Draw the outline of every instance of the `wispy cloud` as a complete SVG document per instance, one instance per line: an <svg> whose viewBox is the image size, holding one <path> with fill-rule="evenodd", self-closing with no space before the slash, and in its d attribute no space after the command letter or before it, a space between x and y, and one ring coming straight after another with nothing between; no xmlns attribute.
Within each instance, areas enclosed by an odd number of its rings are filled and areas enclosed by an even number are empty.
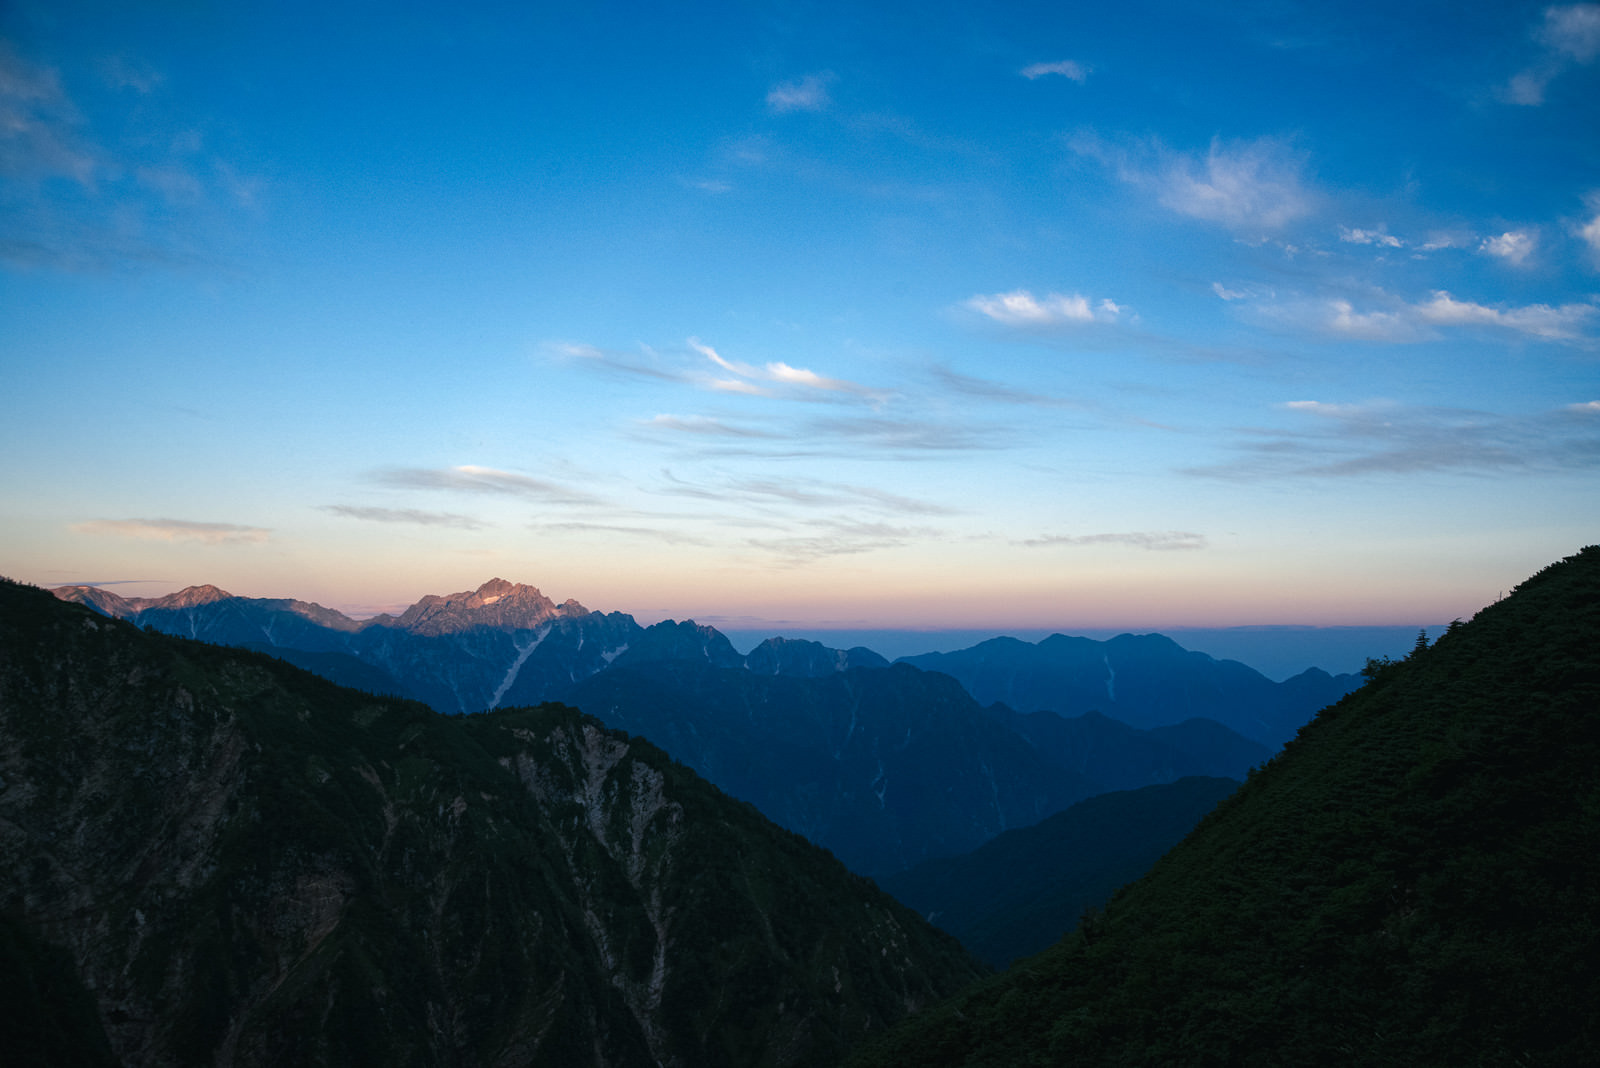
<svg viewBox="0 0 1600 1068"><path fill-rule="evenodd" d="M796 80L780 83L772 87L767 94L766 103L771 110L778 113L798 111L822 111L830 104L828 87L836 78L830 70L806 75Z"/></svg>
<svg viewBox="0 0 1600 1068"><path fill-rule="evenodd" d="M320 510L348 518L373 522L410 524L472 530L485 528L485 524L471 517L455 513L419 510L345 505L323 505Z"/></svg>
<svg viewBox="0 0 1600 1068"><path fill-rule="evenodd" d="M768 555L778 566L799 566L830 557L858 554L899 547L939 535L938 531L926 528L837 519L814 522L806 532L773 537L748 538L745 544Z"/></svg>
<svg viewBox="0 0 1600 1068"><path fill-rule="evenodd" d="M1504 88L1504 97L1511 103L1528 106L1543 105L1549 84L1573 66L1587 65L1600 55L1600 4L1587 3L1546 7L1542 20L1532 31L1532 36L1541 48L1542 54L1535 62L1513 76Z"/></svg>
<svg viewBox="0 0 1600 1068"><path fill-rule="evenodd" d="M528 530L544 533L609 534L659 543L704 546L712 544L709 539L670 528L655 526L650 527L573 521L567 522L530 524Z"/></svg>
<svg viewBox="0 0 1600 1068"><path fill-rule="evenodd" d="M269 539L270 529L224 523L202 522L165 518L150 519L93 520L73 525L69 528L77 533L169 542L191 542L210 545L230 545L259 543Z"/></svg>
<svg viewBox="0 0 1600 1068"><path fill-rule="evenodd" d="M795 367L781 361L769 362L760 366L725 358L713 348L695 336L686 341L690 347L720 369L737 377L730 379L722 378L696 379L702 384L717 391L752 393L771 396L774 392L759 384L764 383L796 388L800 392L814 391L824 393L849 394L880 403L892 396L889 391L876 389L848 380L825 376L808 369Z"/></svg>
<svg viewBox="0 0 1600 1068"><path fill-rule="evenodd" d="M756 428L734 424L717 418L697 415L681 416L666 414L659 414L644 422L644 426L649 429L696 436L744 439L777 439L782 435Z"/></svg>
<svg viewBox="0 0 1600 1068"><path fill-rule="evenodd" d="M1090 73L1090 69L1072 59L1053 62L1044 62L1031 64L1020 71L1021 76L1032 80L1051 75L1058 75L1079 83L1084 83Z"/></svg>
<svg viewBox="0 0 1600 1068"><path fill-rule="evenodd" d="M119 119L139 130L157 108L151 99L163 82L159 73L128 58L103 64L101 81L116 93L101 90L92 107L80 108L55 69L28 60L9 41L0 41L0 259L25 266L72 270L95 270L128 265L186 266L209 260L211 249L238 218L223 209L247 206L234 193L238 188L261 186L216 158L200 159L188 138L121 135L116 141L96 136L96 120L104 128Z"/></svg>
<svg viewBox="0 0 1600 1068"><path fill-rule="evenodd" d="M1260 300L1251 307L1264 318L1289 327L1366 340L1399 343L1435 340L1444 328L1485 329L1515 333L1547 341L1577 342L1590 340L1584 329L1600 315L1600 304L1575 302L1561 305L1494 306L1457 299L1447 291L1437 290L1425 301L1410 303L1378 291L1374 297L1380 306L1362 310L1347 298L1291 299L1279 302Z"/></svg>
<svg viewBox="0 0 1600 1068"><path fill-rule="evenodd" d="M1028 290L1020 289L1009 292L974 296L966 301L964 305L1005 326L1032 328L1040 328L1100 322L1116 322L1125 309L1110 299L1102 299L1095 303L1080 294L1065 295L1054 292L1038 299Z"/></svg>
<svg viewBox="0 0 1600 1068"><path fill-rule="evenodd" d="M819 509L849 508L898 515L956 515L957 510L935 503L890 492L873 487L804 478L771 479L740 477L723 477L712 481L690 482L676 476L670 471L662 471L665 484L657 490L665 494L761 508L777 505Z"/></svg>
<svg viewBox="0 0 1600 1068"><path fill-rule="evenodd" d="M1014 543L1022 546L1036 548L1059 547L1077 547L1097 545L1120 545L1151 551L1183 551L1207 548L1207 540L1204 534L1184 531L1158 531L1154 532L1130 532L1077 535L1047 535Z"/></svg>
<svg viewBox="0 0 1600 1068"><path fill-rule="evenodd" d="M452 491L510 496L556 504L595 504L601 502L595 496L549 481L513 472L475 465L460 465L447 468L387 468L374 473L373 480L382 484L401 488Z"/></svg>
<svg viewBox="0 0 1600 1068"><path fill-rule="evenodd" d="M984 379L962 374L943 366L934 366L932 373L936 380L947 389L968 396L1010 404L1060 408L1086 408L1082 402L1023 389Z"/></svg>
<svg viewBox="0 0 1600 1068"><path fill-rule="evenodd" d="M1177 152L1155 143L1126 148L1113 145L1090 133L1081 133L1070 140L1069 148L1114 169L1121 180L1151 193L1161 205L1178 214L1216 224L1242 234L1255 235L1278 230L1311 212L1318 198L1306 179L1304 156L1281 141L1267 137L1251 141L1213 140L1203 155Z"/></svg>
<svg viewBox="0 0 1600 1068"><path fill-rule="evenodd" d="M1186 473L1220 478L1323 477L1398 475L1432 472L1485 473L1521 469L1587 468L1600 466L1600 405L1578 404L1525 416L1508 416L1490 412L1381 403L1338 404L1306 400L1288 402L1280 407L1297 418L1292 428L1243 428L1231 447L1238 458L1223 463L1187 468Z"/></svg>

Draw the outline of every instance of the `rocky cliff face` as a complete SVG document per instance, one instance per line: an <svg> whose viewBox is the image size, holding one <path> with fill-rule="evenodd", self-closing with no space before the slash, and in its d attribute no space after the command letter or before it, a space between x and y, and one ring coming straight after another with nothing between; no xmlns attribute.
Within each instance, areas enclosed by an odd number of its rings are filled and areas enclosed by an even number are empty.
<svg viewBox="0 0 1600 1068"><path fill-rule="evenodd" d="M143 632L9 584L0 595L0 908L29 940L65 956L118 1061L130 1064L434 1064L717 1065L834 1063L852 1042L969 980L978 969L954 944L818 850L722 795L650 746L558 706L460 718L340 688L268 658ZM0 1036L42 1042L36 1022L0 1011Z"/></svg>

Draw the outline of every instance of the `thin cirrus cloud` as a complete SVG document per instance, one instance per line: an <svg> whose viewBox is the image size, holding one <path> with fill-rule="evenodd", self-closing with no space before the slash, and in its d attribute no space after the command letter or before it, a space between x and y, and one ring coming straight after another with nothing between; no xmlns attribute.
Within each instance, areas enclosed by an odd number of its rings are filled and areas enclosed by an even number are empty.
<svg viewBox="0 0 1600 1068"><path fill-rule="evenodd" d="M687 482L668 471L662 471L667 484L657 492L735 505L749 506L763 510L773 507L838 508L863 509L887 514L932 516L957 514L957 510L943 505L866 486L812 479L787 478L782 480L754 478L723 478L712 484Z"/></svg>
<svg viewBox="0 0 1600 1068"><path fill-rule="evenodd" d="M1307 400L1287 402L1279 407L1292 415L1295 425L1289 428L1241 428L1230 448L1237 455L1230 461L1184 469L1185 474L1232 479L1284 477L1351 477L1443 472L1477 474L1524 469L1573 469L1600 466L1600 404L1581 403L1523 416L1509 416L1491 412L1387 403L1341 404Z"/></svg>
<svg viewBox="0 0 1600 1068"><path fill-rule="evenodd" d="M513 472L475 465L460 465L447 468L389 468L378 471L371 477L378 483L399 488L464 492L518 497L547 503L581 505L600 503L598 498L556 483Z"/></svg>
<svg viewBox="0 0 1600 1068"><path fill-rule="evenodd" d="M1428 300L1411 303L1378 292L1381 307L1363 311L1346 298L1301 299L1272 303L1264 301L1251 305L1258 314L1282 325L1363 340L1398 343L1436 340L1442 328L1485 329L1507 331L1550 342L1586 342L1592 340L1584 331L1600 312L1600 304L1577 302L1560 305L1539 304L1497 307L1455 298L1450 292L1436 289ZM1241 297L1218 286L1213 288L1226 300Z"/></svg>
<svg viewBox="0 0 1600 1068"><path fill-rule="evenodd" d="M976 295L966 301L965 306L1002 325L1023 328L1045 328L1117 321L1125 310L1123 306L1105 298L1093 303L1081 294L1065 295L1051 292L1040 299L1026 288L1008 292Z"/></svg>
<svg viewBox="0 0 1600 1068"><path fill-rule="evenodd" d="M260 543L269 540L270 529L226 523L202 522L165 518L146 519L136 518L119 520L99 519L73 525L70 529L77 533L110 536L140 540L193 543L208 545L239 545Z"/></svg>
<svg viewBox="0 0 1600 1068"><path fill-rule="evenodd" d="M1112 145L1092 133L1083 132L1070 139L1068 147L1113 169L1121 181L1151 193L1160 205L1175 213L1247 234L1280 230L1291 222L1312 212L1319 199L1305 175L1305 158L1285 143L1272 137L1243 142L1213 139L1203 155L1173 151L1157 143L1125 147Z"/></svg>
<svg viewBox="0 0 1600 1068"><path fill-rule="evenodd" d="M335 515L364 521L397 524L408 524L470 530L482 529L487 525L470 517L456 513L438 512L414 509L394 509L378 507L343 505L324 505L319 509Z"/></svg>
<svg viewBox="0 0 1600 1068"><path fill-rule="evenodd" d="M1600 4L1587 3L1546 7L1542 20L1530 34L1543 51L1536 61L1513 76L1504 88L1503 97L1511 103L1526 106L1543 105L1549 85L1573 66L1586 66L1600 56Z"/></svg>
<svg viewBox="0 0 1600 1068"><path fill-rule="evenodd" d="M1085 82L1090 72L1089 68L1073 60L1062 60L1054 62L1044 62L1031 64L1020 71L1021 76L1031 80L1053 75L1060 76L1081 84Z"/></svg>
<svg viewBox="0 0 1600 1068"><path fill-rule="evenodd" d="M767 440L778 439L783 436L773 432L735 424L713 417L693 415L682 416L667 414L659 414L643 422L643 426L651 430L702 437Z"/></svg>
<svg viewBox="0 0 1600 1068"><path fill-rule="evenodd" d="M1185 531L1130 532L1077 535L1048 535L1016 542L1021 546L1033 548L1068 547L1079 547L1099 545L1119 545L1151 551L1187 551L1207 548L1207 540L1204 534Z"/></svg>
<svg viewBox="0 0 1600 1068"><path fill-rule="evenodd" d="M771 110L778 113L801 111L817 112L826 109L830 102L828 88L835 78L830 70L806 75L798 79L774 85L766 95L766 103Z"/></svg>

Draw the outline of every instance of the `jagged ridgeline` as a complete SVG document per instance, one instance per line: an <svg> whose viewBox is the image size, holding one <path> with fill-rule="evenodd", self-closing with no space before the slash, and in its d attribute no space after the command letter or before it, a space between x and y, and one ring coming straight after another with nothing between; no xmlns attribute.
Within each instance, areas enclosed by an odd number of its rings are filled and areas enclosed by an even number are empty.
<svg viewBox="0 0 1600 1068"><path fill-rule="evenodd" d="M415 703L348 690L265 656L151 633L7 582L0 591L0 1055L5 1064L768 1065L837 1063L850 1045L972 980L982 969L956 945L821 851L717 791L657 749L559 705L450 718Z"/></svg>
<svg viewBox="0 0 1600 1068"><path fill-rule="evenodd" d="M1512 1065L1600 1063L1600 692L1600 548L1592 547L1531 577L1515 593L1401 662L1372 666L1370 684L1327 710L1141 879L1056 946L914 1020L859 1058L859 1065Z"/></svg>

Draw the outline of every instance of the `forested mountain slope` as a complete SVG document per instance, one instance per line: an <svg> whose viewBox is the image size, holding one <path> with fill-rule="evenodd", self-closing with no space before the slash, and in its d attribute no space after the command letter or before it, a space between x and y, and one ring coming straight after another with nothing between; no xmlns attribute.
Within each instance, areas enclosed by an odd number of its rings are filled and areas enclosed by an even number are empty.
<svg viewBox="0 0 1600 1068"><path fill-rule="evenodd" d="M0 1062L85 1064L734 1066L836 1063L852 1043L972 979L982 970L958 945L812 845L725 796L653 747L559 705L452 718L415 703L346 690L268 657L143 631L7 582L0 589L0 995Z"/></svg>
<svg viewBox="0 0 1600 1068"><path fill-rule="evenodd" d="M1592 547L1543 571L1405 661L1378 668L1370 684L1327 710L1141 879L1060 944L922 1016L858 1059L859 1065L1276 1065L1309 1063L1499 1065L1600 1063L1600 732L1600 548Z"/></svg>

